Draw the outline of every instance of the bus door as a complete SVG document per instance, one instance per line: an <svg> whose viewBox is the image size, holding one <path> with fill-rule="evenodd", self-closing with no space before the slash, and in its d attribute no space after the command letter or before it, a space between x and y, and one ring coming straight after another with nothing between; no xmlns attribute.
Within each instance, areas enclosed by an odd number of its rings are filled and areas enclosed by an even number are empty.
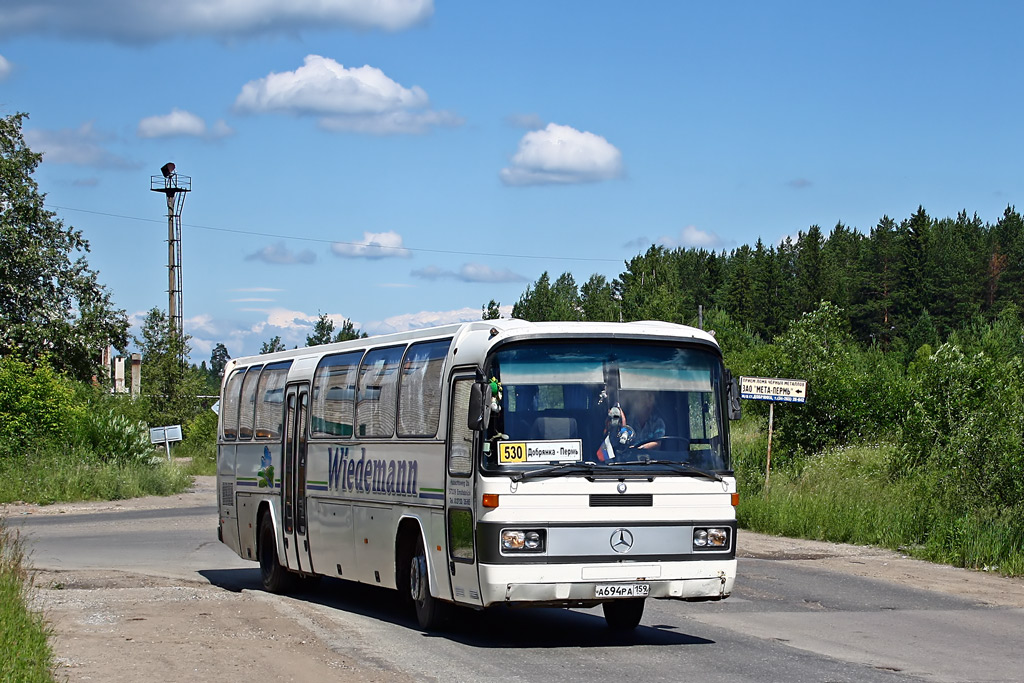
<svg viewBox="0 0 1024 683"><path fill-rule="evenodd" d="M282 501L283 525L287 565L289 569L309 573L313 571L307 534L308 529L306 488L307 474L307 433L306 429L309 398L308 383L287 385L285 397L286 414L284 434Z"/></svg>
<svg viewBox="0 0 1024 683"><path fill-rule="evenodd" d="M472 385L475 380L475 375L457 375L452 378L447 451L445 510L449 571L451 575L452 598L455 602L469 605L482 606L477 567L478 558L475 543L475 530L476 520L474 514L476 492L475 477L476 467L474 458L476 433L468 427L469 399Z"/></svg>

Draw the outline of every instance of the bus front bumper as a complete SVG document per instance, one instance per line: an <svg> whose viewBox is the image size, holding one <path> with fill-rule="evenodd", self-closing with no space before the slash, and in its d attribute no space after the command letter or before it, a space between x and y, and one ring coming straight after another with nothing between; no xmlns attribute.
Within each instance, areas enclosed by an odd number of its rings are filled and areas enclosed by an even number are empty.
<svg viewBox="0 0 1024 683"><path fill-rule="evenodd" d="M736 560L713 561L699 564L690 562L642 565L626 564L591 565L544 565L538 566L480 565L482 597L485 605L501 603L526 606L591 606L614 599L609 593L630 593L634 596L692 601L723 600L731 594L736 574Z"/></svg>

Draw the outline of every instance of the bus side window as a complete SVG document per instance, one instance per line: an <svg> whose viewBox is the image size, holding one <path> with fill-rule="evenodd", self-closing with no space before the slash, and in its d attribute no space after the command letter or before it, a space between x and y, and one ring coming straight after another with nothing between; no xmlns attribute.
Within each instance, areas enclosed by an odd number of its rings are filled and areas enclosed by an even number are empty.
<svg viewBox="0 0 1024 683"><path fill-rule="evenodd" d="M347 438L353 435L357 373L358 365L364 351L356 351L323 358L317 368L314 376L311 415L311 433L313 437L338 437Z"/></svg>
<svg viewBox="0 0 1024 683"><path fill-rule="evenodd" d="M394 435L397 409L397 390L400 366L405 348L403 346L371 350L365 356L359 368L359 384L356 411L357 437L390 437Z"/></svg>
<svg viewBox="0 0 1024 683"><path fill-rule="evenodd" d="M287 378L289 363L282 365L268 365L261 374L256 394L256 404L255 437L263 439L279 439L282 434L283 406L284 388Z"/></svg>
<svg viewBox="0 0 1024 683"><path fill-rule="evenodd" d="M247 370L243 383L239 408L238 427L238 438L244 440L252 439L253 431L256 389L257 382L262 366L254 366Z"/></svg>
<svg viewBox="0 0 1024 683"><path fill-rule="evenodd" d="M221 417L221 435L223 440L233 440L237 439L239 398L242 382L245 372L242 368L233 372L225 386L221 409L219 413Z"/></svg>
<svg viewBox="0 0 1024 683"><path fill-rule="evenodd" d="M441 395L444 361L447 355L451 340L411 344L403 362L399 390L398 429L399 436L434 437L438 429L441 406Z"/></svg>

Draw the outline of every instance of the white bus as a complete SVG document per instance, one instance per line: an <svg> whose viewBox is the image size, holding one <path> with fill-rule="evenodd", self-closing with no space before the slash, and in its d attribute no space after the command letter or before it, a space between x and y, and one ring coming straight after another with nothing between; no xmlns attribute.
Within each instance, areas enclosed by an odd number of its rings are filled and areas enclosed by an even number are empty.
<svg viewBox="0 0 1024 683"><path fill-rule="evenodd" d="M728 598L736 576L736 482L731 470L727 418L739 416L739 396L713 336L698 329L661 322L605 323L534 323L518 320L489 320L370 338L232 360L227 364L222 388L218 448L219 539L242 557L259 562L264 588L280 593L299 577L328 576L399 589L412 601L421 628L436 629L450 604L480 609L496 604L515 606L601 606L610 628L635 629L648 598L700 601Z"/></svg>

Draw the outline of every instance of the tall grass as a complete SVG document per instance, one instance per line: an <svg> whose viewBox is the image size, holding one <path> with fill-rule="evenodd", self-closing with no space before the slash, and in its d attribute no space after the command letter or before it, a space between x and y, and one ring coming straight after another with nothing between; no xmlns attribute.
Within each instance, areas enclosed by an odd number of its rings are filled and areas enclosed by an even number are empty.
<svg viewBox="0 0 1024 683"><path fill-rule="evenodd" d="M0 681L24 683L49 682L54 680L53 673L54 667L53 654L47 639L49 630L42 616L28 607L32 586L31 577L25 565L25 559L18 533L7 529L0 518Z"/></svg>
<svg viewBox="0 0 1024 683"><path fill-rule="evenodd" d="M735 464L741 495L738 516L741 527L764 533L837 542L875 545L902 551L922 559L1014 575L1024 575L1024 503L1011 510L974 510L967 514L951 512L937 493L941 484L924 474L896 479L890 477L890 463L896 448L886 443L835 448L801 460L799 465L772 470L769 487L764 485L766 439L756 424L745 420L733 432Z"/></svg>
<svg viewBox="0 0 1024 683"><path fill-rule="evenodd" d="M191 484L191 478L182 468L168 462L114 462L98 460L90 451L71 447L56 447L44 444L31 449L18 457L0 457L0 502L27 502L45 504L63 501L102 500L116 500L151 495L169 495L183 491Z"/></svg>

